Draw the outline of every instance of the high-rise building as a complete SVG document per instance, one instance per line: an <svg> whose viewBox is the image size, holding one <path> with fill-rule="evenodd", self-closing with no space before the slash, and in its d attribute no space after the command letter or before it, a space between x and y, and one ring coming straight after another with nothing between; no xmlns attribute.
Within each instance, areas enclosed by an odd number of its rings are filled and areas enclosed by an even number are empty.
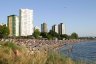
<svg viewBox="0 0 96 64"><path fill-rule="evenodd" d="M8 24L7 22L9 31L9 36L19 36L19 20L18 16L14 15L10 15L9 17L8 15Z"/></svg>
<svg viewBox="0 0 96 64"><path fill-rule="evenodd" d="M32 35L34 30L33 23L33 10L27 9L20 9L20 36L25 36Z"/></svg>
<svg viewBox="0 0 96 64"><path fill-rule="evenodd" d="M58 26L58 32L60 35L65 34L65 27L63 23L60 23Z"/></svg>
<svg viewBox="0 0 96 64"><path fill-rule="evenodd" d="M43 24L41 24L41 32L43 32Z"/></svg>
<svg viewBox="0 0 96 64"><path fill-rule="evenodd" d="M57 34L58 32L58 25L53 25L52 27L52 31L56 32Z"/></svg>
<svg viewBox="0 0 96 64"><path fill-rule="evenodd" d="M46 23L42 23L44 24L41 24L41 32L48 32L47 24Z"/></svg>

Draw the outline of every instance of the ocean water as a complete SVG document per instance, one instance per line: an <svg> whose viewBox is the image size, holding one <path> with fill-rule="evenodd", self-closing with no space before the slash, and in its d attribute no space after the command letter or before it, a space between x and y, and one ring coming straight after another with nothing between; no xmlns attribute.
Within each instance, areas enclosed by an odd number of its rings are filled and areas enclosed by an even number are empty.
<svg viewBox="0 0 96 64"><path fill-rule="evenodd" d="M63 53L65 55L70 57L74 60L81 60L85 61L96 62L96 41L91 41L93 42L84 42L73 44L68 45L70 44L66 45L65 45L60 49L61 53Z"/></svg>

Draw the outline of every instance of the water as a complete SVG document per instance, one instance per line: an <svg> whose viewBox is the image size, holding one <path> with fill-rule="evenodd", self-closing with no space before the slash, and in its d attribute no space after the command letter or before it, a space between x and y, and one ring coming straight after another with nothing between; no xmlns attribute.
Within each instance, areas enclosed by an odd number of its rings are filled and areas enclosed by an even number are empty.
<svg viewBox="0 0 96 64"><path fill-rule="evenodd" d="M95 62L96 60L96 42L82 42L80 43L68 45L64 45L61 49L60 48L61 52L75 60L82 60L86 61Z"/></svg>

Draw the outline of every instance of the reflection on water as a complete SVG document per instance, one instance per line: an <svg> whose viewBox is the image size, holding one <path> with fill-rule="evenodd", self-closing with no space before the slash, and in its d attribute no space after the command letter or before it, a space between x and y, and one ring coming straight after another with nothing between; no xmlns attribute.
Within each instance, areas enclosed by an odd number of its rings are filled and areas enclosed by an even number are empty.
<svg viewBox="0 0 96 64"><path fill-rule="evenodd" d="M82 42L80 43L79 43L71 45L63 45L65 46L61 49L61 53L62 51L65 55L69 56L75 60L83 60L92 61L96 61L96 42Z"/></svg>

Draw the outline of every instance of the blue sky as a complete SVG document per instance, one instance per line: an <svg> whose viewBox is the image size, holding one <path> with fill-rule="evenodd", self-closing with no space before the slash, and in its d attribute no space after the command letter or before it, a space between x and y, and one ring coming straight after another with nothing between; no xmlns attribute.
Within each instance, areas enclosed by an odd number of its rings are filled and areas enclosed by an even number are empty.
<svg viewBox="0 0 96 64"><path fill-rule="evenodd" d="M78 33L81 36L96 36L96 28L95 30L96 26L96 0L1 0L0 3L0 23L7 23L7 16L9 15L16 14L14 15L19 15L19 9L23 8L27 8L35 10L34 11L34 26L39 26L40 28L41 23L46 22L48 24L48 28L50 29L52 25L61 23L61 22L65 24L66 26L66 33L68 34L72 34L70 33L74 32Z"/></svg>

